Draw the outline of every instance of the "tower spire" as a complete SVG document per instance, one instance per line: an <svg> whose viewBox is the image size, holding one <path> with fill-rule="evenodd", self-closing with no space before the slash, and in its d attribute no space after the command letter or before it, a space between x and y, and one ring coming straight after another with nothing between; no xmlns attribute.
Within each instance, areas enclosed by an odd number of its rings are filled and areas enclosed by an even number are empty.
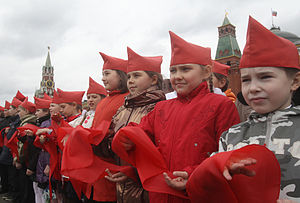
<svg viewBox="0 0 300 203"><path fill-rule="evenodd" d="M51 67L50 53L50 46L48 46L48 54L46 60L45 66L47 67Z"/></svg>

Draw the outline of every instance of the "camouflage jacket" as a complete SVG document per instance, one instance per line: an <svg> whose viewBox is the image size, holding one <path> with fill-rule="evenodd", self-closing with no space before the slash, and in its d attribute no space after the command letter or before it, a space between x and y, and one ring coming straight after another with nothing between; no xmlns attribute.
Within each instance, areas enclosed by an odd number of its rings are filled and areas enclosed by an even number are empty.
<svg viewBox="0 0 300 203"><path fill-rule="evenodd" d="M300 203L300 105L283 110L273 112L266 115L260 115L256 113L251 113L247 121L241 123L232 127L221 135L219 146L219 152L228 151L240 148L246 145L255 144L266 145L267 148L274 152L281 168L281 184L280 199L289 199Z"/></svg>

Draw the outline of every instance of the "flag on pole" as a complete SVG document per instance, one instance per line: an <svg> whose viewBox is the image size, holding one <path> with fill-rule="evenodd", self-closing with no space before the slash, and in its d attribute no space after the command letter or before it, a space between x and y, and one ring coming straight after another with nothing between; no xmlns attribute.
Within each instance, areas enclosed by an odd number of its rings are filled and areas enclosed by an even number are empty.
<svg viewBox="0 0 300 203"><path fill-rule="evenodd" d="M272 16L276 16L275 17L277 16L277 11L272 11Z"/></svg>

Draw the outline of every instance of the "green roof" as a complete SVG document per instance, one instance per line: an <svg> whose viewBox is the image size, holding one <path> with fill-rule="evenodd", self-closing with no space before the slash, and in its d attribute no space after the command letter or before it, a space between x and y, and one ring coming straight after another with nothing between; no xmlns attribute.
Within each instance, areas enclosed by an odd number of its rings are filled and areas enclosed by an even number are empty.
<svg viewBox="0 0 300 203"><path fill-rule="evenodd" d="M230 24L231 24L228 18L226 17L228 16L225 16L222 26L224 26Z"/></svg>
<svg viewBox="0 0 300 203"><path fill-rule="evenodd" d="M215 59L226 58L226 57L235 56L240 58L241 57L241 53L237 42L236 38L229 34L224 36L220 38L219 38L216 55ZM226 16L225 18L227 18Z"/></svg>

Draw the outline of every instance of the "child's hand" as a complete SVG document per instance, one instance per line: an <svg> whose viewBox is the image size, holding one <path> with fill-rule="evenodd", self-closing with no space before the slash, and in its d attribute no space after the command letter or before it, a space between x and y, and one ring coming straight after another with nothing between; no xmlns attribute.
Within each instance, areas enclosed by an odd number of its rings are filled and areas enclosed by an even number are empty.
<svg viewBox="0 0 300 203"><path fill-rule="evenodd" d="M164 172L163 174L166 182L168 185L169 186L177 190L185 190L187 181L188 179L188 173L185 171L174 171L173 174L174 176L178 176L176 178L172 179Z"/></svg>
<svg viewBox="0 0 300 203"><path fill-rule="evenodd" d="M22 168L22 164L17 161L16 160L15 165L16 169L21 169Z"/></svg>
<svg viewBox="0 0 300 203"><path fill-rule="evenodd" d="M282 200L277 200L277 203L297 203L297 202L290 200L284 199L280 199Z"/></svg>
<svg viewBox="0 0 300 203"><path fill-rule="evenodd" d="M39 136L43 134L48 133L52 130L48 128L41 128L43 129L38 129L36 133L37 136Z"/></svg>
<svg viewBox="0 0 300 203"><path fill-rule="evenodd" d="M245 167L251 165L256 164L256 160L252 158L248 158L246 159L240 160L237 162L230 163L230 165L229 166L225 166L223 173L223 176L228 180L232 180L232 176L238 174L242 174L251 177L255 175L255 171L250 170Z"/></svg>
<svg viewBox="0 0 300 203"><path fill-rule="evenodd" d="M50 169L49 165L46 165L45 169L43 170L45 171L43 171L46 176L49 176Z"/></svg>
<svg viewBox="0 0 300 203"><path fill-rule="evenodd" d="M57 123L60 123L61 119L62 121L62 116L58 113L53 115L52 115L51 119Z"/></svg>
<svg viewBox="0 0 300 203"><path fill-rule="evenodd" d="M109 169L104 170L108 173L108 176L105 176L106 179L112 182L118 183L123 182L128 178L125 174L121 172L116 172L118 173L112 174L109 170Z"/></svg>
<svg viewBox="0 0 300 203"><path fill-rule="evenodd" d="M10 129L10 127L7 127L5 130L6 135Z"/></svg>
<svg viewBox="0 0 300 203"><path fill-rule="evenodd" d="M24 131L27 136L33 136L33 134L34 136L33 131L29 130L26 130Z"/></svg>
<svg viewBox="0 0 300 203"><path fill-rule="evenodd" d="M26 171L26 175L29 176L30 176L34 174L34 172L28 169Z"/></svg>

